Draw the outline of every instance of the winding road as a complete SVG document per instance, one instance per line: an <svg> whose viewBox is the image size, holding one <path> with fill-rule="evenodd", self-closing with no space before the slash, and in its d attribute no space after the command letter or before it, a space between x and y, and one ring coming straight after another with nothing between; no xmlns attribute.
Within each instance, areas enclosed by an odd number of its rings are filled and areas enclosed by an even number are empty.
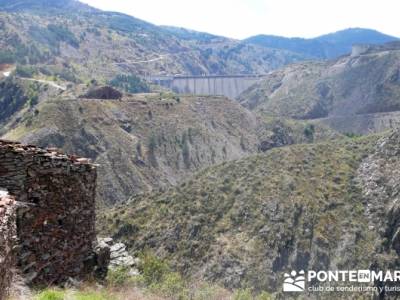
<svg viewBox="0 0 400 300"><path fill-rule="evenodd" d="M59 85L52 81L42 80L29 78L21 77L17 77L18 79L28 81L36 82L40 83L47 84L57 89L61 90L66 91L67 88L63 86Z"/></svg>

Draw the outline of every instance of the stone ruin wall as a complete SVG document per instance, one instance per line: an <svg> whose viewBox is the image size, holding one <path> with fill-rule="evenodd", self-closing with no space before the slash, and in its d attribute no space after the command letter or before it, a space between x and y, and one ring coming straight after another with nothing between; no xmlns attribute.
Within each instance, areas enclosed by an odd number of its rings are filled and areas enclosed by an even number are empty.
<svg viewBox="0 0 400 300"><path fill-rule="evenodd" d="M0 190L0 275L0 299L4 299L7 297L11 283L13 274L12 270L15 266L15 255L14 248L16 244L16 207L15 202L13 197L11 197L6 193Z"/></svg>
<svg viewBox="0 0 400 300"><path fill-rule="evenodd" d="M18 270L28 283L35 285L47 285L61 283L69 277L82 278L90 272L87 262L92 252L93 243L95 239L95 202L96 168L85 159L72 156L67 156L54 149L45 150L32 146L0 140L0 188L7 189L10 194L15 197L19 206L16 219L18 243L16 257Z"/></svg>

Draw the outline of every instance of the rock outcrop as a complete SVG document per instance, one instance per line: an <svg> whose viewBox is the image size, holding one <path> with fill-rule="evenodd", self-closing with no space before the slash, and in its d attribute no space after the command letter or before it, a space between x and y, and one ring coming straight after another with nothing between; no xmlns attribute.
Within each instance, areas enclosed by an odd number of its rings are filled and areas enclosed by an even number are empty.
<svg viewBox="0 0 400 300"><path fill-rule="evenodd" d="M64 155L55 149L41 149L34 146L0 140L0 187L8 190L10 194L18 201L18 212L16 217L17 235L19 242L16 258L18 268L28 283L32 284L45 285L60 283L70 277L82 278L86 276L89 272L86 261L92 252L92 244L95 239L95 203L96 169L87 159Z"/></svg>
<svg viewBox="0 0 400 300"><path fill-rule="evenodd" d="M95 270L99 278L104 277L107 273L108 270L115 270L119 268L123 268L128 270L129 275L134 276L139 274L138 268L139 262L139 258L133 258L128 252L125 244L120 242L116 243L114 241L112 238L98 238L95 248L97 269Z"/></svg>
<svg viewBox="0 0 400 300"><path fill-rule="evenodd" d="M400 255L400 189L400 130L381 139L375 152L364 160L359 169L357 178L362 188L362 194L365 207L365 215L366 227L375 234L376 238L372 239L374 252L371 267L378 270L398 270L400 267L399 255ZM390 285L390 282L381 282L380 285ZM386 295L381 294L382 297Z"/></svg>

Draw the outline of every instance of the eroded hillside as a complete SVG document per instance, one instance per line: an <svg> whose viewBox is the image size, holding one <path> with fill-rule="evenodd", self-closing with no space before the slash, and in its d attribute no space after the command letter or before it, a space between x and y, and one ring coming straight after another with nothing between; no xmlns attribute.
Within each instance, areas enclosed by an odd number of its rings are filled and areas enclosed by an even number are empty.
<svg viewBox="0 0 400 300"><path fill-rule="evenodd" d="M131 194L176 183L198 169L228 160L236 159L257 151L258 140L256 133L257 122L255 117L235 102L221 97L180 97L169 95L150 94L146 95L129 96L121 100L77 99L62 99L40 103L33 111L28 111L13 124L9 125L12 129L3 137L44 146L55 146L92 159L99 164L99 197L109 203L125 200Z"/></svg>
<svg viewBox="0 0 400 300"><path fill-rule="evenodd" d="M400 108L400 49L399 44L393 44L363 53L343 57L337 60L328 62L311 62L296 64L271 73L265 79L242 94L240 102L245 106L264 115L286 117L297 119L320 119L328 125L343 132L367 133L392 128L399 124L398 112Z"/></svg>
<svg viewBox="0 0 400 300"><path fill-rule="evenodd" d="M0 115L0 135L4 138L39 145L43 147L56 147L91 159L99 165L98 202L110 204L128 199L131 195L177 184L197 171L209 166L286 145L338 138L340 135L324 126L315 126L303 121L288 121L271 118L267 119L258 117L235 101L222 97L202 97L177 95L170 93L127 94L118 99L122 94L110 88L94 87L89 88L85 85L76 85L64 91L45 83L22 80L11 77L1 82L0 105L6 108ZM114 93L117 99L106 99Z"/></svg>
<svg viewBox="0 0 400 300"><path fill-rule="evenodd" d="M278 298L282 297L280 279L287 270L371 269L375 270L398 269L399 241L398 203L399 187L399 131L382 136L372 136L331 143L322 143L310 145L295 145L274 149L263 154L209 168L177 187L161 192L135 196L125 205L120 205L109 211L103 211L98 227L100 234L109 234L129 244L132 253L152 250L159 256L166 259L177 269L190 278L212 281L230 288L250 286L256 290L266 290ZM304 299L313 298L314 294L307 294ZM352 299L351 293L342 299ZM375 283L382 286L386 283Z"/></svg>
<svg viewBox="0 0 400 300"><path fill-rule="evenodd" d="M379 210L379 216L370 212L375 201L365 196L366 183L361 180L359 168L379 154L369 155L375 152L377 137L370 136L341 142L306 145L295 145L271 150L266 153L227 163L202 171L191 179L175 188L162 192L133 197L128 204L105 212L99 223L99 232L109 234L128 243L134 253L149 249L172 262L174 266L188 276L214 281L231 288L249 285L259 290L279 292L281 288L279 279L284 271L294 269L316 270L368 268L379 260L377 255L382 250L381 245L385 243L385 238L379 235L379 226L366 228L365 219L370 218L372 223L380 219L391 228L392 212ZM398 161L397 154L380 150L376 153L385 153L382 163L392 160ZM390 146L398 142L392 137L388 137L389 142L380 148L394 149ZM394 181L394 175L389 173L385 180ZM386 205L394 205L394 198L390 198ZM380 190L381 183L377 182L376 190Z"/></svg>

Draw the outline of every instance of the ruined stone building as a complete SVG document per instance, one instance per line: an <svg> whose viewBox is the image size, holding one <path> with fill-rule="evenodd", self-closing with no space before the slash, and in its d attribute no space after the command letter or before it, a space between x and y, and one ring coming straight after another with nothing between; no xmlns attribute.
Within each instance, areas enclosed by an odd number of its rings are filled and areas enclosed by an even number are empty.
<svg viewBox="0 0 400 300"><path fill-rule="evenodd" d="M14 267L16 258L13 254L14 249L13 248L16 244L16 207L14 199L5 192L0 189L0 299L4 299L8 293L8 290L11 284L13 273L9 271Z"/></svg>
<svg viewBox="0 0 400 300"><path fill-rule="evenodd" d="M29 284L40 285L56 284L64 281L69 277L82 278L90 272L87 262L92 252L92 244L95 239L95 203L96 169L87 159L64 155L55 149L44 150L30 145L23 145L18 143L0 140L0 290L6 291L10 281L11 271L15 266ZM4 297L0 293L0 300Z"/></svg>

